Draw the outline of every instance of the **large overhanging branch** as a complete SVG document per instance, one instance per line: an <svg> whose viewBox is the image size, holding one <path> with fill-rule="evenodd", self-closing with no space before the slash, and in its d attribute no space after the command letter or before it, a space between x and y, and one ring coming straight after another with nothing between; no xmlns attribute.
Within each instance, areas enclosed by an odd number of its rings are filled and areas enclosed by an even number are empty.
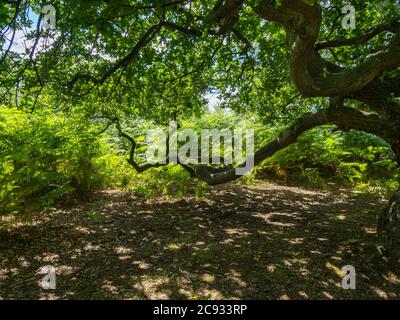
<svg viewBox="0 0 400 320"><path fill-rule="evenodd" d="M316 112L308 113L301 117L292 125L281 133L278 138L267 144L255 152L254 157L254 166L258 165L281 150L296 142L300 135L309 130L323 125L332 124L336 125L339 130L347 131L352 129L374 134L381 137L394 144L398 141L400 134L400 123L393 121L389 121L383 120L376 115L368 113L351 108L343 107L341 103L332 103L330 107L322 109ZM190 173L191 176L196 177L211 186L222 184L239 179L242 176L237 174L237 168L246 168L246 163L242 163L236 167L224 168L220 168L216 169L205 165L189 165L178 160L178 164ZM162 163L139 165L134 161L134 155L136 147L136 143L134 139L122 131L118 124L120 136L126 138L131 144L131 150L128 162L137 172L141 173L149 169L164 166L170 163L169 159Z"/></svg>
<svg viewBox="0 0 400 320"><path fill-rule="evenodd" d="M129 157L127 161L135 170L136 172L141 173L153 168L159 168L165 166L170 163L169 156L165 162L155 163L148 163L143 165L139 165L135 160L135 155L137 144L134 138L133 138L122 130L121 126L117 119L112 122L116 122L116 126L120 136L124 138L130 142L131 146ZM178 164L184 168L192 177L196 176L195 170L190 166L182 162L178 161Z"/></svg>
<svg viewBox="0 0 400 320"><path fill-rule="evenodd" d="M91 74L76 74L70 81L68 86L73 87L75 83L79 80L88 80L96 84L102 84L114 73L121 68L126 67L131 63L139 56L141 49L149 43L155 36L162 26L162 23L151 26L140 39L129 53L129 54L120 60L111 67L103 74L101 76L97 77Z"/></svg>
<svg viewBox="0 0 400 320"><path fill-rule="evenodd" d="M276 153L281 150L296 142L298 137L304 132L322 125L335 124L339 130L348 130L353 129L378 135L390 141L395 140L400 134L400 127L399 123L383 121L378 116L360 111L351 108L339 107L330 107L313 113L309 113L300 118L291 126L280 134L277 139L269 143L257 151L254 156L254 165L256 166ZM196 174L198 178L204 181L210 186L226 183L241 178L236 173L236 167L226 171L214 174L209 171L206 166L199 166L196 170ZM238 167L245 167L245 162Z"/></svg>
<svg viewBox="0 0 400 320"><path fill-rule="evenodd" d="M315 55L315 52L308 50L303 50L300 44L296 44L294 49L292 50L290 59L291 73L292 78L300 92L305 96L314 97L322 97L345 96L361 90L381 75L385 71L394 69L400 66L400 44L399 39L396 39L389 48L372 55L365 59L364 62L350 69L346 69L340 72L324 74L322 69L317 75L310 72L313 63L317 64L320 57Z"/></svg>
<svg viewBox="0 0 400 320"><path fill-rule="evenodd" d="M96 85L101 85L112 75L121 68L125 68L136 60L139 56L141 50L152 41L159 31L163 28L172 31L178 32L188 36L199 37L203 35L203 31L190 27L184 27L172 22L162 21L161 22L150 27L139 40L128 54L110 67L107 71L100 75L95 75L88 73L78 73L69 81L68 85L71 89L78 80L85 80L91 82ZM215 9L216 11L213 16L213 20L217 22L223 21L223 24L216 30L212 29L207 31L208 34L214 36L220 36L225 35L228 31L232 33L238 41L242 42L247 48L251 46L250 42L242 35L238 29L234 28L237 18L238 11L244 2L244 0L230 0Z"/></svg>

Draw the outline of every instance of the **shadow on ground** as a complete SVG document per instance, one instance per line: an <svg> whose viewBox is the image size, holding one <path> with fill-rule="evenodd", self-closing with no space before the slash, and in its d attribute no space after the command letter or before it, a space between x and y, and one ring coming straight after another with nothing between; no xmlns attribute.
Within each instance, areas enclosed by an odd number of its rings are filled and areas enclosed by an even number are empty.
<svg viewBox="0 0 400 320"><path fill-rule="evenodd" d="M375 233L376 215L385 204L376 200L302 190L298 188L269 185L254 187L242 187L230 185L214 189L211 195L202 200L188 198L181 200L144 200L120 191L99 192L88 201L69 209L64 206L43 214L29 222L15 223L11 230L3 230L0 245L0 296L7 299L244 299L398 299L400 295L400 269L398 260L386 258L377 242ZM54 265L57 273L57 290L44 291L38 284L42 277L37 271L45 265ZM352 264L357 270L357 290L343 290L341 286L341 267Z"/></svg>

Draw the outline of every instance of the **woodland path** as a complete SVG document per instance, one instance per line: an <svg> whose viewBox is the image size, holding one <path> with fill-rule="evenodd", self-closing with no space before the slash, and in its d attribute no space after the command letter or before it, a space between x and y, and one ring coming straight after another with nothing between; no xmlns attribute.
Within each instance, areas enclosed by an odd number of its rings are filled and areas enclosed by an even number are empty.
<svg viewBox="0 0 400 320"><path fill-rule="evenodd" d="M203 199L188 198L167 200L161 199L146 200L119 190L97 192L89 198L78 202L62 203L49 212L16 222L9 228L0 230L0 296L5 299L260 299L400 299L400 261L393 258L386 258L376 239L375 228L377 215L386 203L372 198L355 197L345 190L335 193L305 190L300 188L267 184L251 187L229 184L215 189ZM49 291L42 290L38 284L42 276L37 272L45 265L54 265L57 273L57 289ZM357 290L343 290L341 286L341 267L352 264L357 270ZM2 217L4 226L10 217Z"/></svg>

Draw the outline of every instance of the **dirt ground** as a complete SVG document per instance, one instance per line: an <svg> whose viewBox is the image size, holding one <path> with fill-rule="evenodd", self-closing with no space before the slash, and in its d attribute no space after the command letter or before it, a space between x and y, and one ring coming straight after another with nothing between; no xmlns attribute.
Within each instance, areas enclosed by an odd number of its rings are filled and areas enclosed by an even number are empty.
<svg viewBox="0 0 400 320"><path fill-rule="evenodd" d="M375 199L352 196L348 191L331 193L267 184L254 187L230 185L214 189L211 194L200 200L191 197L175 200L158 199L146 200L118 190L98 192L89 199L71 205L61 204L52 211L14 221L9 217L3 217L0 233L0 297L7 299L362 299L400 299L400 259L385 257L385 251L378 245L375 232L376 216L386 203ZM49 264L56 268L57 286L55 290L43 290L39 285L41 279L40 268ZM341 284L341 267L353 264L357 273L356 290L343 290Z"/></svg>

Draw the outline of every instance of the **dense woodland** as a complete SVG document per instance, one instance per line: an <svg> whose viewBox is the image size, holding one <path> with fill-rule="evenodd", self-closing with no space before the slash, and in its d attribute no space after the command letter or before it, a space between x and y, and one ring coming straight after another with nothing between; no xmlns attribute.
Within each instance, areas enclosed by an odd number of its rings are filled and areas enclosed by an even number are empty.
<svg viewBox="0 0 400 320"><path fill-rule="evenodd" d="M14 299L62 298L91 299L273 299L400 298L400 66L400 5L394 0L371 1L350 0L354 12L341 10L349 3L333 0L112 0L10 0L0 2L0 227L0 297ZM167 133L172 120L184 131L254 129L254 169L242 176L235 172L243 163L220 164L172 163L168 153L165 163L149 163L146 158L148 132L157 128ZM56 266L59 286L55 291L40 289L35 271L47 263ZM342 265L354 265L358 271L357 290L340 289ZM49 14L42 8L50 4L55 10L55 27L44 28Z"/></svg>

